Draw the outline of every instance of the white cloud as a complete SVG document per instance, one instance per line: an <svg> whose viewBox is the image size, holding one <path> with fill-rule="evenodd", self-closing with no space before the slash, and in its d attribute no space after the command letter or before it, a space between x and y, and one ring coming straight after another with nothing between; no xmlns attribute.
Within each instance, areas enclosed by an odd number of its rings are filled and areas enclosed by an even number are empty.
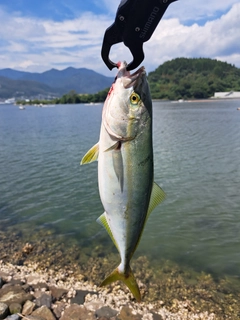
<svg viewBox="0 0 240 320"><path fill-rule="evenodd" d="M9 67L19 69L25 68L30 71L38 71L41 63L47 70L53 67L60 68L64 68L71 65L77 67L86 67L98 70L100 63L102 68L105 66L100 57L100 53L102 40L105 29L110 25L111 21L107 18L103 16L97 16L91 13L86 13L77 19L73 20L67 20L60 22L56 22L48 20L31 19L18 16L10 17L1 10L0 17L4 18L4 28L0 28L0 38L4 40L0 45L1 59L0 64L0 68ZM26 64L25 61L31 61L31 64Z"/></svg>
<svg viewBox="0 0 240 320"><path fill-rule="evenodd" d="M40 20L23 17L18 14L14 13L10 15L6 13L2 10L0 8L0 19L1 23L0 34L0 38L3 40L21 40L28 39L29 37L33 38L34 36L36 37L40 37L44 32L45 31Z"/></svg>
<svg viewBox="0 0 240 320"><path fill-rule="evenodd" d="M120 3L120 0L110 0L112 1L106 0L100 0L102 1L96 0L95 2L97 1L102 7L103 5L106 10L106 12L108 12L115 16L116 11Z"/></svg>
<svg viewBox="0 0 240 320"><path fill-rule="evenodd" d="M213 0L206 2L202 0L196 0L192 1L188 0L179 0L174 2L169 5L167 10L164 15L164 18L171 18L175 17L179 19L180 22L193 21L206 20L214 18L220 14L218 13L223 13L229 10L234 4L239 3L239 0L229 0L225 1ZM105 8L106 12L108 12L112 15L112 19L115 17L116 11L120 3L120 0L97 0L94 2L99 4L98 5Z"/></svg>
<svg viewBox="0 0 240 320"><path fill-rule="evenodd" d="M240 53L233 54L226 56L216 56L216 59L221 61L231 63L231 64L237 66L235 67L240 67Z"/></svg>
<svg viewBox="0 0 240 320"><path fill-rule="evenodd" d="M206 23L203 27L196 24L189 26L184 26L176 19L163 20L158 28L149 42L145 44L146 61L151 60L152 66L161 64L168 59L179 57L210 57L226 61L230 63L234 60L236 65L240 68L240 60L237 62L236 55L240 50L240 4L235 4L228 13L216 20Z"/></svg>
<svg viewBox="0 0 240 320"><path fill-rule="evenodd" d="M45 30L45 41L48 41L48 47L65 47L82 46L99 45L101 39L105 30L109 26L109 21L104 17L94 15L91 13L87 13L77 19L73 20L68 20L61 22L56 22L50 21L42 22Z"/></svg>
<svg viewBox="0 0 240 320"><path fill-rule="evenodd" d="M12 52L16 52L20 53L23 52L27 52L26 49L25 45L24 45L21 43L19 43L15 41L9 41L9 43L7 47L6 48L7 51Z"/></svg>
<svg viewBox="0 0 240 320"><path fill-rule="evenodd" d="M36 66L34 62L30 60L26 60L22 62L19 64L19 67L25 69L31 66Z"/></svg>
<svg viewBox="0 0 240 320"><path fill-rule="evenodd" d="M229 10L235 4L239 3L239 0L229 0L225 1L213 0L207 2L202 0L196 0L192 1L186 0L179 0L172 3L168 8L164 17L174 17L178 18L181 23L189 21L194 21L199 22L197 21L201 20L205 21L215 19L221 14Z"/></svg>
<svg viewBox="0 0 240 320"><path fill-rule="evenodd" d="M78 67L85 67L110 76L114 76L117 70L109 71L101 59L100 55L103 36L106 29L113 21L116 8L119 4L119 0L114 0L111 6L114 13L112 18L103 15L99 16L89 12L83 14L76 19L59 22L26 17L18 13L9 15L5 12L0 10L0 20L2 26L0 30L0 69L7 67L41 72L53 68L62 69L69 66ZM169 16L174 16L174 18L163 19L155 31L150 41L144 43L145 59L143 63L148 71L151 71L167 60L179 57L209 57L232 63L240 68L240 4L233 0L229 0L227 4L213 0L206 9L201 0L195 0L194 4L186 0L179 0L169 6ZM178 18L185 7L186 11L185 19L197 19L204 14L214 16L214 12L227 10L230 3L234 4L228 12L220 17L200 25L196 23L184 24L182 17ZM122 60L131 61L132 57L128 49L122 43L112 47L110 58L115 62ZM194 14L195 9L196 15L192 18ZM107 4L107 0L103 0Z"/></svg>

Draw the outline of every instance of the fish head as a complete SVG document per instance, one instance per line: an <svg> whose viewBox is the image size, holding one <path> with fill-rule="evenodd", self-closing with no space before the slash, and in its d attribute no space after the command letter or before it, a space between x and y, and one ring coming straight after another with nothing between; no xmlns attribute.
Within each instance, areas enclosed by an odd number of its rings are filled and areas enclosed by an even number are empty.
<svg viewBox="0 0 240 320"><path fill-rule="evenodd" d="M119 70L115 80L110 90L104 105L103 114L103 122L106 129L111 136L117 140L130 140L135 138L144 128L149 121L151 122L152 114L152 104L149 86L147 81L145 69L146 68L142 67L132 74L127 70L127 65L124 61L119 64Z"/></svg>

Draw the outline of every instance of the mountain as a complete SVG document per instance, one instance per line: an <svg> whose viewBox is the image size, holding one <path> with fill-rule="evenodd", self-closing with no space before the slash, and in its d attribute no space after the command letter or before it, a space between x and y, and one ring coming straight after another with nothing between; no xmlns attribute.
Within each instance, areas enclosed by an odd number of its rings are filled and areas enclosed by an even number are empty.
<svg viewBox="0 0 240 320"><path fill-rule="evenodd" d="M49 99L53 97L57 97L61 95L62 94L60 90L53 88L50 87L42 83L36 82L37 81L19 80L14 80L4 77L0 76L0 98L6 99L12 97L18 98L25 97L37 97L39 98L48 97Z"/></svg>
<svg viewBox="0 0 240 320"><path fill-rule="evenodd" d="M148 73L148 80L150 85L151 93L153 99L166 99L170 100L187 99L202 99L211 97L216 92L240 91L240 69L228 63L206 58L177 58L160 65L155 71Z"/></svg>
<svg viewBox="0 0 240 320"><path fill-rule="evenodd" d="M51 88L52 92L58 92L59 94L63 94L68 92L74 90L78 93L95 93L104 89L112 84L113 78L104 76L90 69L82 68L77 69L70 67L63 70L59 70L53 69L46 71L42 73L34 73L19 71L8 68L0 70L0 76L13 80L18 81L29 81L29 85L31 86L31 81L35 82L34 86L36 89L36 81L40 84L44 84ZM0 97L2 97L1 90L0 91ZM49 88L46 89L49 91Z"/></svg>
<svg viewBox="0 0 240 320"><path fill-rule="evenodd" d="M17 80L24 76L24 75L28 73L26 72L18 71L13 69L8 68L2 69L0 71L0 76L15 80Z"/></svg>

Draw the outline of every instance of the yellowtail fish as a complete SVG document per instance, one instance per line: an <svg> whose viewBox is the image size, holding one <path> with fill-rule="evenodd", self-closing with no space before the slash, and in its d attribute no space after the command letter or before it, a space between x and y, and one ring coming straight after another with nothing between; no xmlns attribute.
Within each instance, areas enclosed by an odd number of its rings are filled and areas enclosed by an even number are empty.
<svg viewBox="0 0 240 320"><path fill-rule="evenodd" d="M153 157L152 134L152 101L144 67L139 68L135 73L131 74L127 69L126 62L120 62L117 76L109 92L103 107L101 129L99 142L90 149L82 159L81 164L86 164L98 159L98 180L100 196L105 212L96 220L105 227L120 254L121 262L117 268L102 282L101 287L121 279L128 287L137 301L142 301L138 285L131 270L130 261L137 247L147 219L153 210L166 197L163 191L153 180Z"/></svg>

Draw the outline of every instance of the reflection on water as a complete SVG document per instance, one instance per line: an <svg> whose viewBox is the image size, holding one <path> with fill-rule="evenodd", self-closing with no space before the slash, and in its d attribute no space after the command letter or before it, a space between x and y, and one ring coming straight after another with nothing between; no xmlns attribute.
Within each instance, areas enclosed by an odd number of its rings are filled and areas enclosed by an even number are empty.
<svg viewBox="0 0 240 320"><path fill-rule="evenodd" d="M169 259L183 265L217 274L230 274L239 277L240 263L240 215L240 199L239 195L240 181L240 113L236 110L240 102L227 100L202 103L182 103L177 104L154 102L154 127L153 131L154 149L155 181L162 186L167 195L165 202L156 208L149 219L136 255L146 254L154 266L164 259ZM93 163L80 168L79 162L87 150L98 141L101 118L101 106L66 105L53 108L43 108L27 107L23 113L16 106L0 106L0 113L0 230L12 227L28 235L39 230L51 230L51 236L56 241L64 236L67 243L84 247L88 246L92 248L104 241L104 250L115 250L108 236L95 221L103 211L97 188L97 164Z"/></svg>

